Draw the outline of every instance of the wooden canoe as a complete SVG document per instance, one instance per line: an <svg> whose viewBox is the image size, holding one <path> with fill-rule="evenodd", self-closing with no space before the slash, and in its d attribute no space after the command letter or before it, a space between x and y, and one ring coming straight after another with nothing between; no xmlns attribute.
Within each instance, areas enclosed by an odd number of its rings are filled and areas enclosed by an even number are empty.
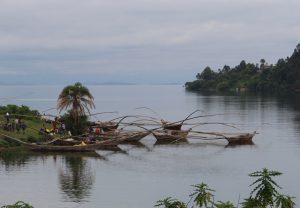
<svg viewBox="0 0 300 208"><path fill-rule="evenodd" d="M163 124L163 129L166 130L181 130L182 124Z"/></svg>
<svg viewBox="0 0 300 208"><path fill-rule="evenodd" d="M150 131L122 131L118 132L116 131L114 132L108 132L100 135L96 137L97 139L97 140L101 141L111 139L119 139L115 141L120 143L120 142L124 143L129 142L135 142L139 141L143 138L150 134L152 132Z"/></svg>
<svg viewBox="0 0 300 208"><path fill-rule="evenodd" d="M181 131L175 130L155 130L157 131L153 131L152 133L159 143L160 142L171 142L182 141L186 141L187 139L188 134L190 130L179 130Z"/></svg>
<svg viewBox="0 0 300 208"><path fill-rule="evenodd" d="M122 141L123 143L130 142L137 142L139 141L151 133L149 130L149 132L145 131L147 132L136 132L130 133L127 135L125 135L123 136L124 140Z"/></svg>
<svg viewBox="0 0 300 208"><path fill-rule="evenodd" d="M100 123L96 125L96 126L101 128L103 132L113 132L118 129L119 125L118 123L112 122L100 122Z"/></svg>
<svg viewBox="0 0 300 208"><path fill-rule="evenodd" d="M225 136L225 138L228 142L230 144L251 144L253 143L252 139L256 133L256 132L252 133L247 133L231 136Z"/></svg>
<svg viewBox="0 0 300 208"><path fill-rule="evenodd" d="M80 145L83 140L87 145L95 144L98 142L87 142L86 138L80 141L80 140L63 139L65 140L58 140L51 144L58 146L69 146ZM98 147L98 150L118 151L122 150L118 146L118 145L120 142L116 140L117 141L113 141L107 144L104 144Z"/></svg>
<svg viewBox="0 0 300 208"><path fill-rule="evenodd" d="M181 130L182 126L182 123L172 123L162 120L161 119L162 128L165 130Z"/></svg>
<svg viewBox="0 0 300 208"><path fill-rule="evenodd" d="M107 125L102 127L103 132L107 132L114 131L118 128L119 125Z"/></svg>
<svg viewBox="0 0 300 208"><path fill-rule="evenodd" d="M26 146L31 150L36 151L46 151L65 152L81 152L94 151L98 149L102 148L106 146L112 145L115 141L115 139L111 139L113 140L98 141L94 144L80 145L67 145L63 146L57 145L45 145L33 144L29 143L23 144Z"/></svg>

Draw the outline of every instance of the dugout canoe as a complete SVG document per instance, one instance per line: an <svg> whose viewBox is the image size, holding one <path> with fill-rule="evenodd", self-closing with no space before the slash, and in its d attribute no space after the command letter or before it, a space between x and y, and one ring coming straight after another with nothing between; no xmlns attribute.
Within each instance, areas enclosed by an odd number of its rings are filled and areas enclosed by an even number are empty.
<svg viewBox="0 0 300 208"><path fill-rule="evenodd" d="M97 140L102 141L110 139L116 139L116 142L135 142L139 141L151 133L151 131L116 131L114 132L109 132L101 134L95 137Z"/></svg>
<svg viewBox="0 0 300 208"><path fill-rule="evenodd" d="M108 124L106 125L104 125L99 128L101 128L103 132L113 132L117 130L119 125L117 124L110 124L112 125Z"/></svg>
<svg viewBox="0 0 300 208"><path fill-rule="evenodd" d="M23 143L23 145L27 147L31 150L36 151L41 151L60 152L83 152L94 151L98 149L104 148L107 146L113 145L115 141L115 139L111 139L113 140L98 141L94 144L78 145L66 145L62 146L58 145L43 145L39 144Z"/></svg>
<svg viewBox="0 0 300 208"><path fill-rule="evenodd" d="M183 123L173 123L166 121L162 119L161 118L161 123L163 130L181 130L182 124Z"/></svg>
<svg viewBox="0 0 300 208"><path fill-rule="evenodd" d="M246 133L235 135L227 136L229 135L225 136L227 135L224 136L226 140L227 140L229 144L252 144L253 142L252 140L256 133L257 132L252 132L254 133Z"/></svg>
<svg viewBox="0 0 300 208"><path fill-rule="evenodd" d="M69 139L65 139L63 140L58 140L53 143L53 145L60 146L69 146L80 145L82 141L86 144L88 145L92 144L96 144L97 142L94 141L90 142L85 139L86 140L79 140ZM98 147L98 150L118 151L122 150L118 147L119 141L112 141L111 143L105 144L102 145Z"/></svg>
<svg viewBox="0 0 300 208"><path fill-rule="evenodd" d="M122 142L122 143L137 142L139 141L151 133L150 131L145 131L143 132L137 131L133 132L126 132L122 134L121 132L120 135L122 139L123 137Z"/></svg>
<svg viewBox="0 0 300 208"><path fill-rule="evenodd" d="M190 130L155 130L157 131L152 131L153 136L157 139L158 142L172 142L183 141L187 141L187 137Z"/></svg>

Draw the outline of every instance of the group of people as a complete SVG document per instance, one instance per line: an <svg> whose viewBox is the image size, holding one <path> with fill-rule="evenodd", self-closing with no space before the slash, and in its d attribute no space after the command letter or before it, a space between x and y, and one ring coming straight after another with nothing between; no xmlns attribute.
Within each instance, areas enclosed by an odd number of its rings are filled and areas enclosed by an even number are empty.
<svg viewBox="0 0 300 208"><path fill-rule="evenodd" d="M5 118L6 122L3 126L3 130L5 130L7 131L20 133L21 131L24 135L27 127L24 121L21 120L21 117L16 117L15 119L11 118L10 114L8 112L5 114Z"/></svg>
<svg viewBox="0 0 300 208"><path fill-rule="evenodd" d="M56 118L52 121L51 122L51 128L46 128L45 124L43 124L43 126L40 130L40 131L43 135L43 133L54 135L52 134L65 134L67 133L66 128L66 126L64 122L60 121L58 117L54 117Z"/></svg>
<svg viewBox="0 0 300 208"><path fill-rule="evenodd" d="M90 134L100 135L102 133L102 129L99 127L97 127L89 126L88 131L89 135Z"/></svg>

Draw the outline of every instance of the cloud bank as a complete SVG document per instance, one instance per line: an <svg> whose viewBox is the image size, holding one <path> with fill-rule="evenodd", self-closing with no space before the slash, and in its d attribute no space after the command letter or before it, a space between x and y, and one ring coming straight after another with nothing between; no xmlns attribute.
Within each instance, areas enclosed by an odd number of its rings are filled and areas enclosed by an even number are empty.
<svg viewBox="0 0 300 208"><path fill-rule="evenodd" d="M258 62L260 58L265 58L268 62L273 63L278 59L290 55L299 41L300 33L299 18L300 1L294 0L281 1L277 0L179 0L129 0L115 1L89 0L85 1L73 0L21 0L0 0L0 68L1 80L19 82L31 82L47 78L46 82L65 81L109 82L113 81L154 83L155 82L183 82L191 79L207 65L220 69L224 64L236 65L243 59L250 62Z"/></svg>

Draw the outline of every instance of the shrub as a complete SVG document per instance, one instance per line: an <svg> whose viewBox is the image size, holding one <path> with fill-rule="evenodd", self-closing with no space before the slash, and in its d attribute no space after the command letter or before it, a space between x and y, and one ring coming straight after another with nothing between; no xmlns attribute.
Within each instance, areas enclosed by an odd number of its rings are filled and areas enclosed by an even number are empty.
<svg viewBox="0 0 300 208"><path fill-rule="evenodd" d="M78 121L75 121L75 119L69 111L68 113L64 114L62 118L62 119L65 123L66 127L67 130L71 131L72 135L80 135L86 132L86 130L88 126L88 117L84 115L79 117Z"/></svg>
<svg viewBox="0 0 300 208"><path fill-rule="evenodd" d="M10 205L5 205L0 208L32 208L34 207L22 201L19 201L14 204Z"/></svg>
<svg viewBox="0 0 300 208"><path fill-rule="evenodd" d="M249 198L246 199L241 203L243 208L294 208L295 204L293 200L295 198L290 196L280 194L278 190L282 188L273 180L273 177L281 175L282 173L264 168L262 171L257 171L250 174L248 176L257 178L250 186L255 186L251 193ZM194 186L194 193L190 194L190 199L188 203L185 203L175 199L168 197L162 200L157 201L155 207L174 208L187 208L191 201L195 202L189 207L194 208L198 207L213 208L234 208L235 206L229 201L225 202L219 201L216 203L214 203L214 198L213 194L214 190L210 189L207 184L203 183Z"/></svg>

